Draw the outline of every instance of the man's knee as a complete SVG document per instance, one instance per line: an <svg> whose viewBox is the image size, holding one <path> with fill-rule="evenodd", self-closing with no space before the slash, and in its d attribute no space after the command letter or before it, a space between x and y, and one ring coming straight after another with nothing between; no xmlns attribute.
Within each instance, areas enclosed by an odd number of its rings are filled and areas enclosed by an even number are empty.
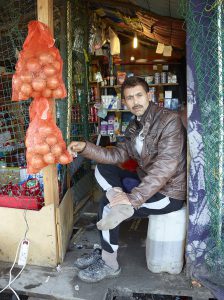
<svg viewBox="0 0 224 300"><path fill-rule="evenodd" d="M117 166L112 165L108 164L97 164L95 171L95 177L97 172L98 174L98 172L104 177L108 175L109 174L114 174L116 172Z"/></svg>
<svg viewBox="0 0 224 300"><path fill-rule="evenodd" d="M95 170L95 175L96 173L96 168L97 170L101 175L103 171L104 172L105 165L103 164L97 164Z"/></svg>

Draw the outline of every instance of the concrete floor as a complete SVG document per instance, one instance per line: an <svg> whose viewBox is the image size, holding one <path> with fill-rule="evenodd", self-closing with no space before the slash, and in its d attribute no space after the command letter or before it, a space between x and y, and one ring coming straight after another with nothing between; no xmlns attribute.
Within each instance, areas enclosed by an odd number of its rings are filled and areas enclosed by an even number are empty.
<svg viewBox="0 0 224 300"><path fill-rule="evenodd" d="M101 300L124 299L132 299L133 293L191 296L193 300L206 300L213 298L209 291L203 287L200 288L192 287L191 282L182 271L181 275L158 274L153 274L147 269L145 255L145 241L147 226L147 222L134 220L123 224L121 228L121 234L119 254L118 259L122 269L121 275L115 279L106 279L100 283L88 284L81 281L77 278L77 272L73 267L74 260L81 255L90 251L93 249L93 245L99 243L98 233L90 218L95 215L86 213L85 216L77 225L76 233L71 241L70 246L63 263L58 269L47 268L31 266L27 266L21 276L11 286L22 295L27 295L43 299L74 300ZM3 262L0 266L0 289L7 285L9 268L12 266ZM15 269L16 274L19 271Z"/></svg>

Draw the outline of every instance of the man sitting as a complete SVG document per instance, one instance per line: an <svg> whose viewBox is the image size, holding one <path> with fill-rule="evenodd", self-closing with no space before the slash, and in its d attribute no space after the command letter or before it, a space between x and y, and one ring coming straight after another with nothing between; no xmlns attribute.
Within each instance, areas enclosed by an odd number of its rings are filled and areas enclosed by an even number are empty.
<svg viewBox="0 0 224 300"><path fill-rule="evenodd" d="M95 170L95 178L106 193L100 203L99 212L99 219L97 226L100 232L102 250L96 249L89 255L77 259L75 264L80 270L77 276L82 280L88 282L96 282L105 278L118 276L121 271L117 259L119 228L120 223L129 218L145 218L152 214L164 214L181 209L186 197L186 143L185 130L178 114L159 107L149 100L148 85L145 80L137 77L130 77L125 80L121 88L122 99L131 113L135 115L135 119L131 121L125 133L125 142L109 149L97 146L87 141L72 141L68 148L71 154L76 152L84 157L94 160L98 163ZM131 158L138 162L137 174L120 168L116 165L126 161ZM135 181L134 187L128 192L124 188L124 178Z"/></svg>

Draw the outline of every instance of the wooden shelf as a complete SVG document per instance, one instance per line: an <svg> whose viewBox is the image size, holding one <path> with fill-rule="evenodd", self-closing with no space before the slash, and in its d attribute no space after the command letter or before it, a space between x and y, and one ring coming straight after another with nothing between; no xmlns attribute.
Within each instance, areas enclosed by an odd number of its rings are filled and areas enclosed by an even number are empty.
<svg viewBox="0 0 224 300"><path fill-rule="evenodd" d="M130 110L124 109L109 109L106 111L111 112L118 112L116 111L123 112L130 112Z"/></svg>
<svg viewBox="0 0 224 300"><path fill-rule="evenodd" d="M159 84L149 84L148 83L149 87L153 87L166 86L176 86L180 84L178 83L161 83Z"/></svg>
<svg viewBox="0 0 224 300"><path fill-rule="evenodd" d="M103 135L101 134L102 137L109 137L115 135L117 137L125 137L125 134L105 134Z"/></svg>
<svg viewBox="0 0 224 300"><path fill-rule="evenodd" d="M151 87L162 86L176 86L180 84L178 83L161 83L159 84L147 84ZM112 86L106 85L108 86L103 86L99 87L102 89L103 88L119 88L122 86L120 85L116 85Z"/></svg>
<svg viewBox="0 0 224 300"><path fill-rule="evenodd" d="M125 62L115 63L115 65L162 65L160 64L165 65L176 65L181 63L179 62L168 62L170 61L162 62L157 62L150 61L146 62Z"/></svg>
<svg viewBox="0 0 224 300"><path fill-rule="evenodd" d="M107 86L102 86L99 88L119 88L122 86L120 85L116 85L110 86L112 85L105 85Z"/></svg>

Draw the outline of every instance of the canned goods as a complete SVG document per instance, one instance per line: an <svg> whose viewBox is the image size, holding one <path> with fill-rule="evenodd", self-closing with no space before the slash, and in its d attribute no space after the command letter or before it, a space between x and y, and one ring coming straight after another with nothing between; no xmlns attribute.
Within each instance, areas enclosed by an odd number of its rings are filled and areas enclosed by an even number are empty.
<svg viewBox="0 0 224 300"><path fill-rule="evenodd" d="M167 83L167 72L162 72L161 75L161 83Z"/></svg>
<svg viewBox="0 0 224 300"><path fill-rule="evenodd" d="M160 82L160 73L156 72L154 75L154 82L155 84L159 84Z"/></svg>

